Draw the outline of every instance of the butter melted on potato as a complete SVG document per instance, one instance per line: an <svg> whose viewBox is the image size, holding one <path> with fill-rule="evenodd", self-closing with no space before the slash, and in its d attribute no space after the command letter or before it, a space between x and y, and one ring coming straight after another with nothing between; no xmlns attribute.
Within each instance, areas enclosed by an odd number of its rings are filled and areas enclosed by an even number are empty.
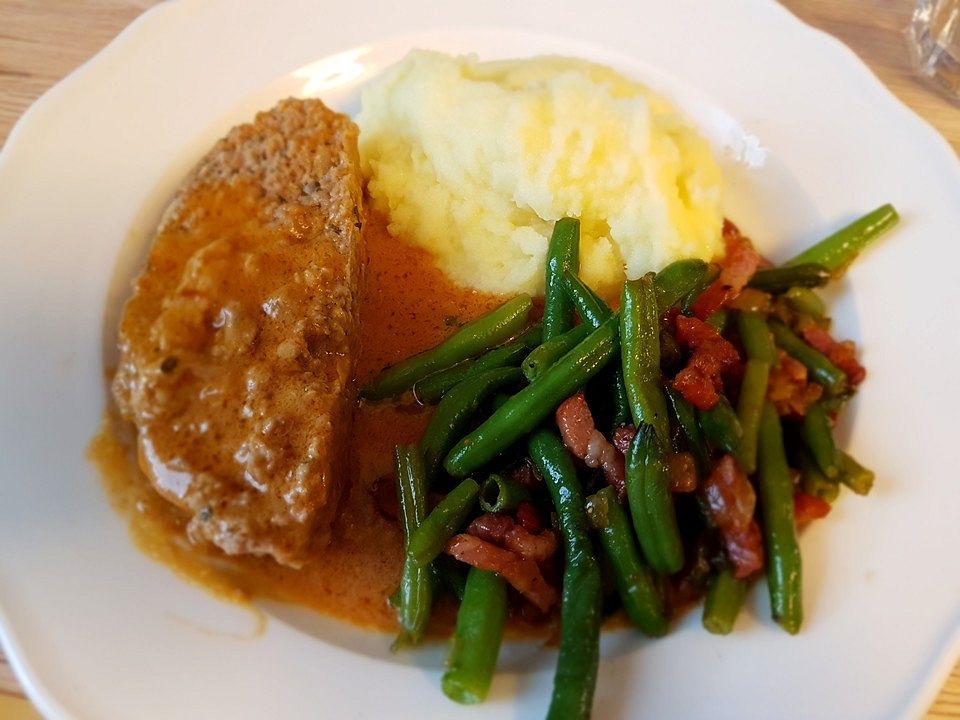
<svg viewBox="0 0 960 720"><path fill-rule="evenodd" d="M566 214L582 218L581 262L584 279L605 295L614 294L625 276L631 279L681 257L711 258L721 250L721 174L708 144L670 103L646 88L605 67L579 60L557 57L481 63L470 57L455 58L435 52L414 51L364 90L359 118L361 159L374 206L389 216L391 232L410 238L434 254L445 273L461 285L495 293L542 292L544 258L553 222Z"/></svg>

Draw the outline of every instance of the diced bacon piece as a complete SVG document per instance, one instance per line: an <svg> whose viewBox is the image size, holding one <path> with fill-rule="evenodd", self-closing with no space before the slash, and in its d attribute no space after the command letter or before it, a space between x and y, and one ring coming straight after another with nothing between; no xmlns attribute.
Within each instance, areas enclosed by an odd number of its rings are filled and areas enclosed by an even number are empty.
<svg viewBox="0 0 960 720"><path fill-rule="evenodd" d="M756 494L746 475L731 455L725 455L718 461L703 487L703 495L720 532L729 558L734 567L734 575L742 580L762 568L764 559L762 539L759 527L753 517L756 504Z"/></svg>
<svg viewBox="0 0 960 720"><path fill-rule="evenodd" d="M743 531L732 531L723 534L725 548L729 559L734 567L734 576L739 579L745 579L763 568L764 556L762 537L759 526L755 520L751 521Z"/></svg>
<svg viewBox="0 0 960 720"><path fill-rule="evenodd" d="M725 219L723 230L723 236L725 247L725 254L720 263L720 275L695 301L692 308L696 317L704 319L737 297L747 284L761 263L761 257L748 238L742 235L737 227Z"/></svg>
<svg viewBox="0 0 960 720"><path fill-rule="evenodd" d="M827 330L812 322L808 322L801 329L801 334L804 340L815 349L824 354L827 354L836 342Z"/></svg>
<svg viewBox="0 0 960 720"><path fill-rule="evenodd" d="M778 364L771 369L768 382L767 398L774 404L780 416L801 417L806 414L807 409L822 396L823 388L817 383L809 381L806 367L779 348L778 351Z"/></svg>
<svg viewBox="0 0 960 720"><path fill-rule="evenodd" d="M536 562L469 534L458 534L449 540L446 546L446 552L458 560L474 567L496 573L536 606L541 612L547 612L557 603L558 591L546 582Z"/></svg>
<svg viewBox="0 0 960 720"><path fill-rule="evenodd" d="M550 557L556 552L558 545L555 533L548 529L536 534L532 533L508 515L497 513L485 513L470 523L467 533L492 543L539 563Z"/></svg>
<svg viewBox="0 0 960 720"><path fill-rule="evenodd" d="M578 392L563 402L556 410L556 420L563 442L569 450L589 467L594 468L601 467L609 484L615 488L622 498L625 494L625 481L624 456L596 428L589 408L582 392Z"/></svg>
<svg viewBox="0 0 960 720"><path fill-rule="evenodd" d="M705 481L703 488L703 493L715 522L721 530L743 530L753 518L756 502L756 494L746 475L731 455L724 455L715 465L712 471Z"/></svg>
<svg viewBox="0 0 960 720"><path fill-rule="evenodd" d="M528 501L523 501L518 506L515 514L518 521L523 528L532 533L538 533L543 530L544 524L539 512L534 504Z"/></svg>
<svg viewBox="0 0 960 720"><path fill-rule="evenodd" d="M724 258L720 262L721 270L719 280L739 293L747 284L759 266L761 258L749 238L743 236L733 223L725 221L723 235L726 250Z"/></svg>
<svg viewBox="0 0 960 720"><path fill-rule="evenodd" d="M583 459L587 456L588 448L593 434L597 432L589 407L582 392L578 392L560 404L556 411L556 420L560 433L565 445L576 457Z"/></svg>
<svg viewBox="0 0 960 720"><path fill-rule="evenodd" d="M718 343L724 346L723 356L734 362L740 359L735 348L712 327L699 319L681 315L676 318L676 330L675 337L678 343L694 351Z"/></svg>
<svg viewBox="0 0 960 720"><path fill-rule="evenodd" d="M800 330L804 341L825 355L833 363L845 373L850 383L857 386L866 378L866 370L858 361L855 354L856 348L852 341L837 341L826 330L812 322L804 325Z"/></svg>

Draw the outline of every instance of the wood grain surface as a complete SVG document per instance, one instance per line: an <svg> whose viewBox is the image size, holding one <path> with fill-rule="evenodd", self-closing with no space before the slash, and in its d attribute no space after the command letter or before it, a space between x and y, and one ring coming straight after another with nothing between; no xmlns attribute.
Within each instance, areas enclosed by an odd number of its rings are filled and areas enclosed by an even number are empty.
<svg viewBox="0 0 960 720"><path fill-rule="evenodd" d="M0 145L5 141L13 125L26 108L47 89L101 49L124 27L147 8L155 4L153 0L0 0ZM835 36L853 49L900 99L926 119L944 135L956 151L960 151L960 103L941 94L914 74L911 68L903 34L913 5L912 0L783 0L783 4L803 20ZM960 667L959 663L924 718L928 720L960 720ZM0 654L0 715L5 718L34 716L25 702L18 703L12 699L23 695L10 667Z"/></svg>

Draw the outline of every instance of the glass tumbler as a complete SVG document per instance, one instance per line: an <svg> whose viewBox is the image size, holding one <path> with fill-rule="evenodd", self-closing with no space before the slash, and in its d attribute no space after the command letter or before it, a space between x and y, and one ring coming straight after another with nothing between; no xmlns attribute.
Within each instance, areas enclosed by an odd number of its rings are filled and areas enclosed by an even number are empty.
<svg viewBox="0 0 960 720"><path fill-rule="evenodd" d="M960 0L918 0L907 32L909 45L917 72L922 76L934 81L949 92L956 99L960 99Z"/></svg>

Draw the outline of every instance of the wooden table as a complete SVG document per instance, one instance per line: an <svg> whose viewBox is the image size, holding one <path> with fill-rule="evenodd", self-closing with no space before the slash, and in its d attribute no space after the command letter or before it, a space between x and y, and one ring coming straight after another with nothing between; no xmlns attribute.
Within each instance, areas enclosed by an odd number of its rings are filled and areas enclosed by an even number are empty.
<svg viewBox="0 0 960 720"><path fill-rule="evenodd" d="M156 0L0 0L0 144L4 141L17 118L41 93L95 53ZM948 140L960 153L960 105L927 86L910 69L903 33L913 4L910 0L783 0L784 4L803 20L836 36L855 50L898 97L933 124ZM0 653L0 717L35 717L26 702L15 699L22 696L19 685ZM958 663L926 716L926 720L960 719L960 667Z"/></svg>

